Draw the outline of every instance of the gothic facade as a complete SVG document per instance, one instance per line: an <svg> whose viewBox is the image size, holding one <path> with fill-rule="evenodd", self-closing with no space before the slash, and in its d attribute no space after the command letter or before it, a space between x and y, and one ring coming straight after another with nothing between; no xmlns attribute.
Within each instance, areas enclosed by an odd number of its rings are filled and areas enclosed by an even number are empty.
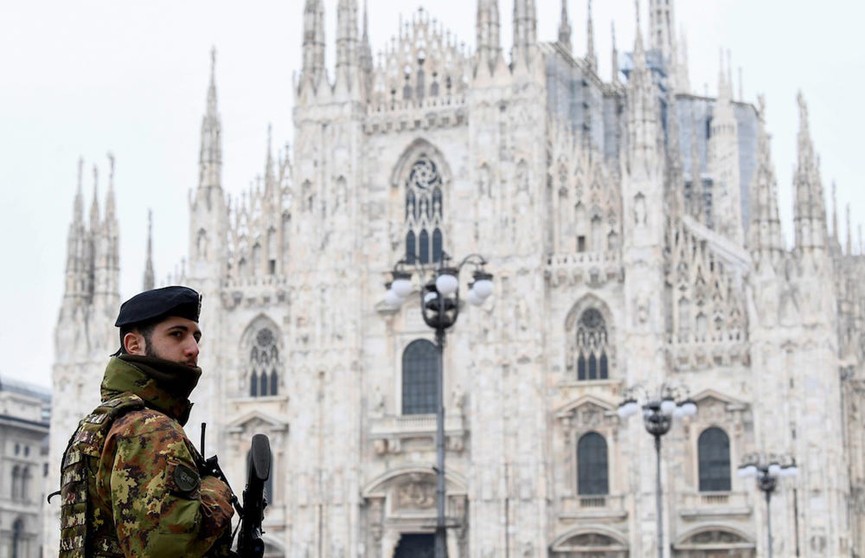
<svg viewBox="0 0 865 558"><path fill-rule="evenodd" d="M836 215L830 224L805 101L801 97L792 249L785 244L762 99L756 106L734 97L729 67L720 67L717 97L698 96L690 90L684 49L675 39L672 0L650 0L649 41L638 30L631 52L612 51L612 78L599 76L590 12L584 54L574 51L565 1L556 42L539 41L534 1L514 0L512 46L505 57L498 0L476 0L476 49L467 51L423 9L407 20L381 55L374 58L356 0L338 0L335 70L326 70L323 0L305 0L302 68L296 83L293 150L267 155L262 181L239 198L228 197L221 179L222 139L214 68L201 129L200 178L190 197L188 261L182 282L204 292L203 326L208 338L190 431L202 420L235 489L242 486L250 437L258 431L269 435L275 458L266 525L267 556L328 558L418 556L429 544L435 517L435 380L438 358L414 295L400 308L386 302L384 286L395 263L404 258L430 270L447 255L483 254L494 277L495 295L480 306L464 306L443 356L449 556L456 557L637 557L653 555L658 544L654 443L639 420L624 420L615 412L627 394L672 388L696 401L697 416L677 420L662 444L663 548L667 557L757 556L766 554L767 507L753 480L737 477L736 468L754 454L794 458L800 474L781 483L770 504L776 556L865 556L864 301L861 282L865 259L839 240ZM94 195L89 222L84 221L80 178L68 240L66 288L56 330L55 390L65 395L52 413L52 463L56 463L77 418L94 406L106 354L118 343L112 324L119 302L117 236L111 179L104 204ZM46 537L56 541L56 509L46 514ZM154 285L149 258L144 287Z"/></svg>

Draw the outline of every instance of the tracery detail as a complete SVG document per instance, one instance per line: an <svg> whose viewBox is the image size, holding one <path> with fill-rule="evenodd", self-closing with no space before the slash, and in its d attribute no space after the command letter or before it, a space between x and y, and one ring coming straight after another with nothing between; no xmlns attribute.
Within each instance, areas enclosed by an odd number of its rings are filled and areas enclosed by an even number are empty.
<svg viewBox="0 0 865 558"><path fill-rule="evenodd" d="M442 231L442 178L434 161L422 154L413 164L406 180L405 214L406 232L405 241L406 247L405 258L408 263L417 263L425 264L441 261L443 240Z"/></svg>
<svg viewBox="0 0 865 558"><path fill-rule="evenodd" d="M280 358L275 335L270 328L265 327L259 330L255 335L249 355L249 395L253 397L272 396L278 395Z"/></svg>
<svg viewBox="0 0 865 558"><path fill-rule="evenodd" d="M577 380L589 380L608 379L607 334L606 325L603 317L597 309L589 308L583 312L577 325L576 337L577 355Z"/></svg>

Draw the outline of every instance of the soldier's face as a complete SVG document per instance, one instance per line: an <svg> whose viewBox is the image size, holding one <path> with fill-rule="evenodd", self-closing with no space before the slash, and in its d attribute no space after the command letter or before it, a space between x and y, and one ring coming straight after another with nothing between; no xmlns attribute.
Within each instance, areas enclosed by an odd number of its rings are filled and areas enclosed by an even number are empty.
<svg viewBox="0 0 865 558"><path fill-rule="evenodd" d="M170 317L155 325L151 334L142 343L139 352L131 354L141 354L187 365L192 367L197 366L197 360L199 353L199 343L202 335L197 323L189 319L178 317Z"/></svg>

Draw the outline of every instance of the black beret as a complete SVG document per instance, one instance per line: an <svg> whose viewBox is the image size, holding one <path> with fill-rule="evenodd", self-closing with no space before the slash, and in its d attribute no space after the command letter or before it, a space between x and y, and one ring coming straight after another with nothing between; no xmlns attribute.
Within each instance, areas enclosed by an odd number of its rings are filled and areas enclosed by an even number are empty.
<svg viewBox="0 0 865 558"><path fill-rule="evenodd" d="M196 291L190 288L182 286L168 286L139 293L122 304L115 324L116 328L154 321L159 318L174 316L185 318L198 322L201 306L201 295Z"/></svg>

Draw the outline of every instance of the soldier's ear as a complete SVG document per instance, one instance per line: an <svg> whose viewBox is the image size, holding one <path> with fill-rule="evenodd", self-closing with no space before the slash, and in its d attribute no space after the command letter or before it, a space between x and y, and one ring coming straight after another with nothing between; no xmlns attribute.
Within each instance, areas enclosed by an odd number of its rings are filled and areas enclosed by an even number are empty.
<svg viewBox="0 0 865 558"><path fill-rule="evenodd" d="M125 334L123 338L123 343L126 353L133 355L145 355L146 343L143 335L136 331L132 331Z"/></svg>

